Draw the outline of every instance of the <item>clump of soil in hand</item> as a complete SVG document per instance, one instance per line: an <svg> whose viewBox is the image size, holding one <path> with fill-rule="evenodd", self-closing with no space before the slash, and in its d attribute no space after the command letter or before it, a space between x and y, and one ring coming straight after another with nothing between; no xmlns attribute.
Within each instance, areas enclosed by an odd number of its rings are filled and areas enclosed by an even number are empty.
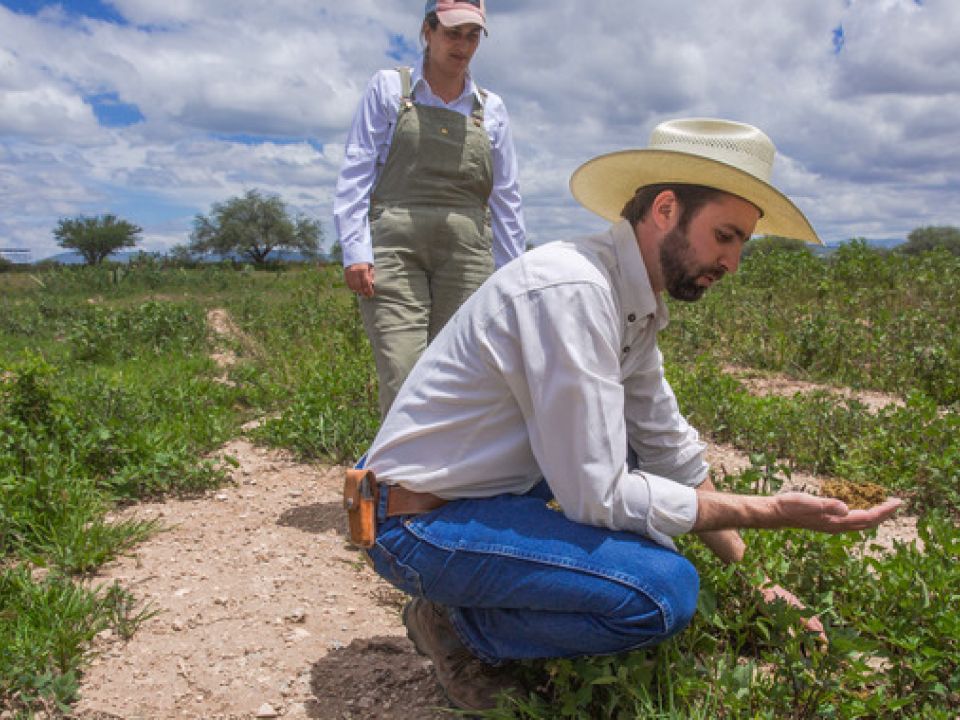
<svg viewBox="0 0 960 720"><path fill-rule="evenodd" d="M850 509L867 509L883 502L890 496L889 489L874 483L866 482L854 482L838 479L829 479L822 482L821 492L822 496L839 499L846 503Z"/></svg>

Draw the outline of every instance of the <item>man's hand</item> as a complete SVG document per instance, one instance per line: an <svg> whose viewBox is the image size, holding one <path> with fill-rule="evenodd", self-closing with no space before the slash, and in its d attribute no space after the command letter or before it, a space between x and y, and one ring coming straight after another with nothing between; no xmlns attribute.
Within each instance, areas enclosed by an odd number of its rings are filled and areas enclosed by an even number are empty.
<svg viewBox="0 0 960 720"><path fill-rule="evenodd" d="M790 492L775 496L777 512L783 520L783 526L833 533L856 531L874 528L894 514L901 504L902 500L895 498L889 499L883 503L865 510L850 510L843 501L831 498L823 498L800 492Z"/></svg>
<svg viewBox="0 0 960 720"><path fill-rule="evenodd" d="M778 584L773 584L767 579L758 589L767 605L780 600L803 611L807 607L795 595ZM804 629L817 634L821 645L825 647L828 642L822 622L815 615L804 619Z"/></svg>
<svg viewBox="0 0 960 720"><path fill-rule="evenodd" d="M792 492L771 496L752 496L697 489L698 513L693 530L699 533L734 528L756 528L763 529L798 528L830 533L850 532L874 528L894 514L901 504L901 500L894 498L866 510L850 510L844 502L833 498L825 498L799 492Z"/></svg>
<svg viewBox="0 0 960 720"><path fill-rule="evenodd" d="M368 263L356 263L345 268L344 273L345 282L350 290L357 294L369 298L374 296L374 268L372 264Z"/></svg>

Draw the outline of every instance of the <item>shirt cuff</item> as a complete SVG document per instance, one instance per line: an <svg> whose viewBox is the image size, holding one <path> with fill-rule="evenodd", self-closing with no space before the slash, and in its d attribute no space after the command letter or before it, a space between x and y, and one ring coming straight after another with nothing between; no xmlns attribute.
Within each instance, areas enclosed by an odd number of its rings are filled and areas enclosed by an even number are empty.
<svg viewBox="0 0 960 720"><path fill-rule="evenodd" d="M647 536L659 544L673 550L677 549L672 538L691 531L696 521L698 505L696 489L656 475L644 473L649 490L649 505L645 524Z"/></svg>
<svg viewBox="0 0 960 720"><path fill-rule="evenodd" d="M346 247L342 247L343 255L343 264L345 268L358 263L368 263L373 264L374 259L371 245L358 245L351 245Z"/></svg>

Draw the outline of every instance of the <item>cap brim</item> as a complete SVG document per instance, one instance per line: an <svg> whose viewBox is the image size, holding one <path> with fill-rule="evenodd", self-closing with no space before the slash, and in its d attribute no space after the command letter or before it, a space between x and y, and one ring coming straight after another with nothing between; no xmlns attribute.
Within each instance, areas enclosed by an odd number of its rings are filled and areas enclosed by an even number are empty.
<svg viewBox="0 0 960 720"><path fill-rule="evenodd" d="M486 32L485 20L475 12L471 10L457 9L453 9L436 13L440 23L446 27L454 27L467 24L474 24L479 26Z"/></svg>
<svg viewBox="0 0 960 720"><path fill-rule="evenodd" d="M638 149L610 153L587 161L574 172L570 180L570 188L574 198L589 210L612 222L617 220L625 203L643 186L665 183L696 184L714 188L740 197L760 208L762 215L754 231L755 235L776 235L818 244L822 242L803 213L784 195L767 183L731 165L697 155L674 151Z"/></svg>

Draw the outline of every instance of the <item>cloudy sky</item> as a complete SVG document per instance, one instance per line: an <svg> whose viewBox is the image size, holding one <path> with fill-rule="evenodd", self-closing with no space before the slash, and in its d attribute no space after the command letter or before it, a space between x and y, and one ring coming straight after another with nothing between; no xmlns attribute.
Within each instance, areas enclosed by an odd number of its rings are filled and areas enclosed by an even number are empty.
<svg viewBox="0 0 960 720"><path fill-rule="evenodd" d="M530 242L538 243L602 228L605 222L576 206L567 189L568 176L580 163L599 153L645 145L652 126L665 119L684 116L726 117L756 124L779 146L774 181L803 208L825 240L902 237L918 225L960 224L960 2L950 0L637 0L488 0L489 31L472 64L476 80L504 97L513 124ZM331 203L344 137L361 92L375 69L416 61L423 0L0 0L0 249L29 249L34 260L59 252L51 232L59 217L114 213L143 227L142 249L159 251L187 241L194 215L251 188L280 195L291 209L320 219L328 245L333 239Z"/></svg>

